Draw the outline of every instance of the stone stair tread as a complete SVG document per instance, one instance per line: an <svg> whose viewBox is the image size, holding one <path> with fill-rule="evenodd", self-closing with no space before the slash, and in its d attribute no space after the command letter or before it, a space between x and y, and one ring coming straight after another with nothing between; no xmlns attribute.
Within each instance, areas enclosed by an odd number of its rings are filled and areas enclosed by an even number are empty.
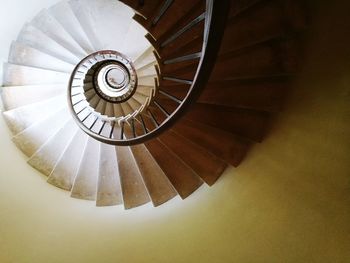
<svg viewBox="0 0 350 263"><path fill-rule="evenodd" d="M30 165L45 175L49 176L62 154L71 141L73 137L73 135L77 132L78 128L74 122L71 118L67 123L38 150L28 161Z"/></svg>
<svg viewBox="0 0 350 263"><path fill-rule="evenodd" d="M63 108L65 109L60 110L54 114L47 118L35 123L24 130L15 136L13 137L13 141L22 152L29 157L30 157L53 135L62 127L62 123L65 123L71 117L67 109Z"/></svg>
<svg viewBox="0 0 350 263"><path fill-rule="evenodd" d="M71 194L72 197L81 199L90 200L96 200L97 188L97 184L99 169L100 145L101 143L90 137L89 137L85 148L83 156L80 163L79 168L72 187Z"/></svg>
<svg viewBox="0 0 350 263"><path fill-rule="evenodd" d="M8 63L4 63L3 72L4 72L3 83L4 86L15 86L32 85L59 84L63 84L67 85L69 80L70 74L66 73L32 67Z"/></svg>
<svg viewBox="0 0 350 263"><path fill-rule="evenodd" d="M35 27L28 22L22 29L18 36L17 41L18 42L25 44L34 48L42 52L62 60L68 63L74 64L78 63L80 59L73 53L68 50L57 42Z"/></svg>
<svg viewBox="0 0 350 263"><path fill-rule="evenodd" d="M1 95L4 109L6 111L36 103L39 103L46 100L65 94L67 89L65 85L61 85L36 85L18 86L14 86L2 87L2 91Z"/></svg>
<svg viewBox="0 0 350 263"><path fill-rule="evenodd" d="M40 30L52 39L71 52L75 54L80 58L84 58L87 54L79 45L62 26L50 13L47 9L43 9L31 22L31 24Z"/></svg>
<svg viewBox="0 0 350 263"><path fill-rule="evenodd" d="M9 57L8 61L13 64L39 68L44 69L60 72L70 73L74 69L74 65L63 61L62 60L42 52L36 49L26 45L19 42L13 42L10 49Z"/></svg>
<svg viewBox="0 0 350 263"><path fill-rule="evenodd" d="M65 107L63 103L64 103L67 97L61 95L39 102L37 102L32 104L26 105L3 112L3 115L12 133L15 135L29 127L35 123L47 118L51 115L55 113L59 110Z"/></svg>
<svg viewBox="0 0 350 263"><path fill-rule="evenodd" d="M142 176L144 182L146 186L151 199L154 206L158 206L167 201L171 199L177 195L177 193L173 187L163 171L159 166L147 149L143 143L138 145L132 146L130 147L137 164Z"/></svg>
<svg viewBox="0 0 350 263"><path fill-rule="evenodd" d="M142 205L149 202L150 198L144 183L138 167L133 157L130 147L118 147L117 145L116 149L120 178L123 196L125 210Z"/></svg>
<svg viewBox="0 0 350 263"><path fill-rule="evenodd" d="M92 46L83 29L82 28L80 23L76 17L70 6L65 0L64 2L60 2L54 6L49 9L50 14L55 17L55 18L61 25L65 30L79 45L87 54L92 53L96 50Z"/></svg>
<svg viewBox="0 0 350 263"><path fill-rule="evenodd" d="M87 142L88 136L82 130L78 129L74 136L72 140L58 161L48 178L48 183L49 183L63 189L70 191L73 185L74 180L79 168L80 164Z"/></svg>
<svg viewBox="0 0 350 263"><path fill-rule="evenodd" d="M105 144L101 144L100 153L99 170L99 174L97 187L97 191L96 206L105 206L118 205L123 203L123 200L119 175L118 164L115 147L110 145Z"/></svg>

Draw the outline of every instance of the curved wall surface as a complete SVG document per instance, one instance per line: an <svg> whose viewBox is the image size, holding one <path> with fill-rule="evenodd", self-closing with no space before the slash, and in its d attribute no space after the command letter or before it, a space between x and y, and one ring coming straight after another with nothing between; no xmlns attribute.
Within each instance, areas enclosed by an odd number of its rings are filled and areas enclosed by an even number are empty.
<svg viewBox="0 0 350 263"><path fill-rule="evenodd" d="M26 164L26 159L11 141L10 134L1 118L0 131L0 263L79 262L89 263L102 262L206 262L210 263L233 262L292 262L349 262L350 254L350 102L350 22L348 18L350 3L324 3L317 6L311 11L315 14L305 50L306 60L301 73L294 86L284 111L279 115L275 126L267 139L252 150L243 165L236 169L229 169L212 188L203 187L184 202L177 198L158 208L154 208L149 205L126 211L121 207L97 208L92 203L70 198L68 194L46 183L45 178ZM7 7L1 9L1 59L5 59L8 46L25 21L38 12L43 7L56 1L9 1L1 1ZM26 16L15 22L16 4L27 11ZM13 22L13 31L5 24L3 15Z"/></svg>

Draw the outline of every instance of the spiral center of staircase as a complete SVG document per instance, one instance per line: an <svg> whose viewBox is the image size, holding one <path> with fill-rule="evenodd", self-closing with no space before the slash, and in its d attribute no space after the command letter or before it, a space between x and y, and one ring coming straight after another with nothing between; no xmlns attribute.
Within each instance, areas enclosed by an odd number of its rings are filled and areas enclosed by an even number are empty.
<svg viewBox="0 0 350 263"><path fill-rule="evenodd" d="M131 60L126 56L116 51L110 50L104 50L93 53L86 57L79 63L74 71L73 71L71 80L72 80L71 86L72 88L81 86L84 91L84 96L83 100L89 101L94 98L94 94L98 95L104 101L115 104L124 102L131 98L136 91L137 85L137 73ZM91 97L91 88L93 88L94 92Z"/></svg>
<svg viewBox="0 0 350 263"><path fill-rule="evenodd" d="M102 64L97 71L95 75L96 80L95 83L97 92L109 101L115 102L122 101L129 98L133 93L133 92L136 87L133 82L131 84L132 79L136 77L136 73L132 72L132 66L130 71L125 65L119 62L115 61L108 61L107 64Z"/></svg>
<svg viewBox="0 0 350 263"><path fill-rule="evenodd" d="M113 87L114 88L118 88L122 86L126 81L127 77L128 77L126 73L122 68L118 67L117 67L109 70L106 75L106 80L109 86Z"/></svg>

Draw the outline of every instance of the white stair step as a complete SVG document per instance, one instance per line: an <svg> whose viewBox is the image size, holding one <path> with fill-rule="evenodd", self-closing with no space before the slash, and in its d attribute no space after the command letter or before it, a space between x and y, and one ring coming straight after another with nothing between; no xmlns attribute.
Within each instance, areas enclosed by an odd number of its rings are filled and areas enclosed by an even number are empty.
<svg viewBox="0 0 350 263"><path fill-rule="evenodd" d="M148 40L144 37L147 33L147 32L139 23L132 19L132 20L129 26L128 32L124 38L123 41L123 45L121 49L120 49L122 53L129 57L132 61L134 61L150 47L151 45Z"/></svg>
<svg viewBox="0 0 350 263"><path fill-rule="evenodd" d="M125 115L122 108L120 104L114 104L113 106L114 112L114 116L117 117L125 116Z"/></svg>
<svg viewBox="0 0 350 263"><path fill-rule="evenodd" d="M103 115L104 114L107 102L108 101L106 101L102 99L100 99L95 109L97 109L95 110Z"/></svg>
<svg viewBox="0 0 350 263"><path fill-rule="evenodd" d="M138 109L143 105L138 102L138 101L131 97L127 102L129 105L133 110L134 111L138 110Z"/></svg>
<svg viewBox="0 0 350 263"><path fill-rule="evenodd" d="M140 68L136 69L136 70L141 72L146 69L151 68L155 70L156 73L156 71L155 66L158 65L157 61L152 61L146 64L141 66Z"/></svg>
<svg viewBox="0 0 350 263"><path fill-rule="evenodd" d="M125 116L133 113L134 111L133 109L128 102L125 102L120 104L122 108L124 115Z"/></svg>
<svg viewBox="0 0 350 263"><path fill-rule="evenodd" d="M74 70L74 65L65 62L61 60L44 53L38 50L21 43L13 42L11 46L9 57L9 63L20 65L28 66L56 71L70 73Z"/></svg>
<svg viewBox="0 0 350 263"><path fill-rule="evenodd" d="M35 103L42 101L61 95L65 95L67 91L67 87L64 85L42 85L38 86L17 86L3 87L1 93L3 104L5 110L9 110L23 106Z"/></svg>
<svg viewBox="0 0 350 263"><path fill-rule="evenodd" d="M50 14L58 21L65 30L80 46L85 52L89 54L95 52L95 51L90 42L71 8L68 2L64 2L62 1L57 4L49 9Z"/></svg>
<svg viewBox="0 0 350 263"><path fill-rule="evenodd" d="M155 84L155 76L148 76L144 77L139 77L138 80L138 85L143 86L154 86Z"/></svg>
<svg viewBox="0 0 350 263"><path fill-rule="evenodd" d="M96 206L106 206L122 204L123 202L122 194L119 176L118 163L115 148L116 147L106 144L101 143L100 153L99 174L97 189Z"/></svg>
<svg viewBox="0 0 350 263"><path fill-rule="evenodd" d="M13 141L21 151L29 157L30 157L54 134L58 131L67 120L72 117L66 108L52 115L48 118L36 123L35 123L20 133L13 137Z"/></svg>
<svg viewBox="0 0 350 263"><path fill-rule="evenodd" d="M94 96L88 101L89 105L93 108L97 108L96 107L100 101L101 99L98 94L94 94L96 95Z"/></svg>
<svg viewBox="0 0 350 263"><path fill-rule="evenodd" d="M137 70L137 75L138 77L142 77L149 76L156 77L157 75L156 68L155 70L154 64L149 64L149 66L148 67L144 67L141 69Z"/></svg>
<svg viewBox="0 0 350 263"><path fill-rule="evenodd" d="M126 147L116 147L120 179L122 189L124 204L125 209L136 207L149 202L150 198L137 165L133 157L130 147L124 146Z"/></svg>
<svg viewBox="0 0 350 263"><path fill-rule="evenodd" d="M133 14L132 9L118 1L104 0L94 1L96 0L71 0L69 3L90 41L96 50L111 49L123 52L121 49L123 43L121 40L125 38L126 33L129 28L129 24L132 20L131 18Z"/></svg>
<svg viewBox="0 0 350 263"><path fill-rule="evenodd" d="M147 97L150 97L152 95L154 88L155 90L154 85L149 86L145 85L139 85L137 88L136 93L138 93Z"/></svg>
<svg viewBox="0 0 350 263"><path fill-rule="evenodd" d="M4 69L3 85L6 86L41 85L48 84L63 84L68 85L70 74L48 70L41 69L33 67L29 67L25 66L6 63L4 63L3 71Z"/></svg>
<svg viewBox="0 0 350 263"><path fill-rule="evenodd" d="M114 105L113 103L109 103L109 101L106 105L105 111L104 114L110 117L116 116L114 114Z"/></svg>
<svg viewBox="0 0 350 263"><path fill-rule="evenodd" d="M149 46L140 56L135 59L134 64L135 68L138 69L142 68L147 65L151 63L155 63L156 62L156 58L154 55L154 50L153 46Z"/></svg>
<svg viewBox="0 0 350 263"><path fill-rule="evenodd" d="M66 96L59 96L48 100L28 105L14 109L4 112L3 113L5 119L9 127L13 134L17 134L27 128L34 123L35 123L47 118L58 111L64 108L67 108L66 103Z"/></svg>
<svg viewBox="0 0 350 263"><path fill-rule="evenodd" d="M67 190L71 190L74 180L78 171L85 148L87 143L88 137L82 130L78 129L70 143L63 153L49 177L48 180L49 183L63 189Z"/></svg>
<svg viewBox="0 0 350 263"><path fill-rule="evenodd" d="M177 193L170 182L167 177L152 156L147 149L144 144L140 144L135 146L131 146L131 149L146 186L151 199L154 206L158 206L167 201L171 199L177 195Z"/></svg>
<svg viewBox="0 0 350 263"><path fill-rule="evenodd" d="M75 65L79 63L80 59L73 53L72 53L38 29L30 24L26 24L22 29L17 39L18 42L23 43L43 52L47 54L55 57L64 61Z"/></svg>
<svg viewBox="0 0 350 263"><path fill-rule="evenodd" d="M61 45L62 46L78 56L81 59L87 56L87 54L64 29L57 21L56 19L49 14L48 10L42 10L31 22L31 24Z"/></svg>
<svg viewBox="0 0 350 263"><path fill-rule="evenodd" d="M64 151L71 141L75 133L77 132L78 128L73 119L70 119L62 128L41 147L28 161L30 165L44 174L44 175L49 176L53 169L55 165Z"/></svg>
<svg viewBox="0 0 350 263"><path fill-rule="evenodd" d="M96 95L96 91L93 89L89 89L91 90L86 91L84 94L86 98L88 101L93 97Z"/></svg>
<svg viewBox="0 0 350 263"><path fill-rule="evenodd" d="M141 93L135 92L132 98L138 102L140 104L145 104L148 97L149 99L149 96L146 96Z"/></svg>
<svg viewBox="0 0 350 263"><path fill-rule="evenodd" d="M100 147L101 143L90 137L89 137L80 165L79 169L72 188L71 195L72 197L81 199L90 200L96 200L98 174L99 172Z"/></svg>

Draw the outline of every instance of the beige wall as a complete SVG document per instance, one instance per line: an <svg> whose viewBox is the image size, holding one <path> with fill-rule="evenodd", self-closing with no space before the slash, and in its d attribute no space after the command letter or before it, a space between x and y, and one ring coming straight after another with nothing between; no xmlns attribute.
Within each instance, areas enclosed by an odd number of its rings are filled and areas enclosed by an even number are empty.
<svg viewBox="0 0 350 263"><path fill-rule="evenodd" d="M350 262L350 53L350 32L349 9L333 3L333 7L322 7L318 12L310 39L307 61L284 112L277 117L274 129L264 143L255 147L241 167L228 170L215 186L201 189L185 201L176 199L156 209L148 206L124 212L121 207L97 208L90 202L72 199L66 193L47 184L44 178L26 164L25 158L10 141L8 132L1 118L0 128L0 263L17 262L46 263L63 262L131 262L292 262Z"/></svg>

